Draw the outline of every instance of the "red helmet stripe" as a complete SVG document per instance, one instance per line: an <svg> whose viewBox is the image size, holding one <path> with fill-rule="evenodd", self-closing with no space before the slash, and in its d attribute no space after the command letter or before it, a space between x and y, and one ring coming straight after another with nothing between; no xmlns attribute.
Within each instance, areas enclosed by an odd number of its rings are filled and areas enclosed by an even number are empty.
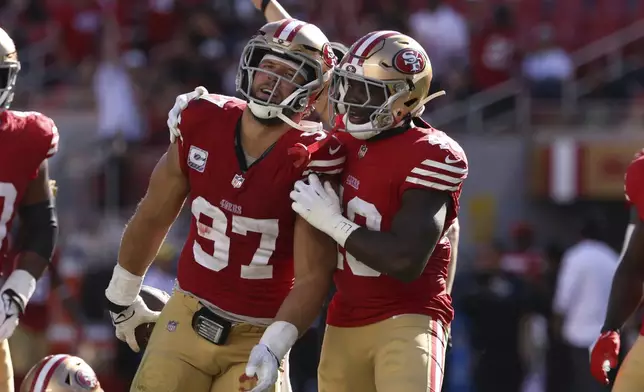
<svg viewBox="0 0 644 392"><path fill-rule="evenodd" d="M354 53L353 53L355 57L352 60L352 64L361 66L364 62L364 60L377 45L384 40L400 33L393 31L378 31L363 37L355 47Z"/></svg>
<svg viewBox="0 0 644 392"><path fill-rule="evenodd" d="M65 354L52 355L49 359L43 361L41 365L35 375L31 385L30 392L45 392L46 388L54 374L59 365L70 356Z"/></svg>
<svg viewBox="0 0 644 392"><path fill-rule="evenodd" d="M292 19L286 19L280 26L276 31L273 38L279 39L285 41L292 41L300 30L306 23L298 20Z"/></svg>
<svg viewBox="0 0 644 392"><path fill-rule="evenodd" d="M355 56L356 56L360 55L357 53L364 42L370 38L372 36L378 33L377 30L376 32L372 32L362 37L356 44L352 46L354 49L351 54Z"/></svg>
<svg viewBox="0 0 644 392"><path fill-rule="evenodd" d="M291 31L286 40L287 41L292 41L296 36L299 31L304 27L306 23L300 23L294 27Z"/></svg>
<svg viewBox="0 0 644 392"><path fill-rule="evenodd" d="M279 38L279 37L288 24L294 20L292 19L285 19L279 27L274 34L274 38Z"/></svg>

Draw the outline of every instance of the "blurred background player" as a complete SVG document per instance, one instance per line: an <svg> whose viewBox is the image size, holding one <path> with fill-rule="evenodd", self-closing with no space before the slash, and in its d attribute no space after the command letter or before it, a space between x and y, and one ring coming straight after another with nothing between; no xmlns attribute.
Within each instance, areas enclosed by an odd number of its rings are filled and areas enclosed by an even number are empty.
<svg viewBox="0 0 644 392"><path fill-rule="evenodd" d="M420 119L426 103L438 94L429 95L432 69L426 52L413 38L394 31L374 31L356 41L335 69L329 92L329 103L334 117L353 138L342 138L347 146L347 158L338 197L330 183L321 184L317 176L310 174L308 184L298 180L291 195L294 210L310 223L333 238L341 246L338 266L334 278L337 290L330 304L319 369L319 391L441 391L449 325L454 315L446 283L451 249L446 234L457 216L459 195L468 171L467 159L462 148L446 134L433 128Z"/></svg>
<svg viewBox="0 0 644 392"><path fill-rule="evenodd" d="M45 357L30 369L20 387L20 392L103 392L94 370L82 359L77 357L66 354L57 354Z"/></svg>
<svg viewBox="0 0 644 392"><path fill-rule="evenodd" d="M277 380L280 363L297 338L314 320L328 291L336 255L335 244L292 212L288 195L296 181L312 172L331 174L339 173L345 158L336 139L297 168L288 152L297 143L309 145L326 137L319 124L300 121L310 110L330 77L335 58L324 34L314 25L291 19L267 24L248 42L241 57L236 86L246 100L211 94L199 87L189 100L181 95L169 115L172 144L153 172L148 190L124 233L117 266L106 292L117 336L138 352L133 330L140 324L153 321L157 323L132 386L132 391L143 389L174 391L226 391L251 389L256 375L256 391L272 389ZM160 316L147 308L138 294L146 271L188 195L193 216L190 234L179 260L177 288ZM277 383L276 390L288 390L288 378Z"/></svg>
<svg viewBox="0 0 644 392"><path fill-rule="evenodd" d="M644 154L639 152L626 171L624 192L627 200L635 211L632 222L627 229L625 237L625 249L618 267L614 275L607 312L599 337L592 348L590 367L591 374L602 384L609 385L609 374L610 370L617 368L621 342L620 335L622 327L639 306L643 298L642 288L644 284L644 227L642 221L644 217ZM644 374L640 371L644 365L644 326L637 340L629 352L617 375L612 391L617 392L635 391L644 388Z"/></svg>
<svg viewBox="0 0 644 392"><path fill-rule="evenodd" d="M6 278L0 290L0 358L0 391L14 391L13 372L7 339L12 335L18 324L18 319L23 313L36 288L36 282L47 268L55 246L57 233L57 219L54 206L54 198L49 179L47 159L54 155L58 148L58 135L56 127L51 119L37 112L22 112L9 110L13 97L20 64L14 42L4 30L0 29L0 139L0 146L3 150L0 159L0 196L3 201L0 217L0 235L3 271ZM15 260L15 265L9 265L7 258L9 240L7 236L10 231L15 217L20 217L20 233L15 247L19 252Z"/></svg>

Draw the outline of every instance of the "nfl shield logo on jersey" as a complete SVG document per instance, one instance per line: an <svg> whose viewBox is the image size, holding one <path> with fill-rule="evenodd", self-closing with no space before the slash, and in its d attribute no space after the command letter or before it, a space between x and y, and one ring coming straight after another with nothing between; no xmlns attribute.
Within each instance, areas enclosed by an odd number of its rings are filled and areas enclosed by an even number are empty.
<svg viewBox="0 0 644 392"><path fill-rule="evenodd" d="M231 183L234 188L240 188L245 180L243 176L239 174L236 174L232 180Z"/></svg>
<svg viewBox="0 0 644 392"><path fill-rule="evenodd" d="M170 332L175 332L177 328L179 322L172 320L167 323L167 330Z"/></svg>
<svg viewBox="0 0 644 392"><path fill-rule="evenodd" d="M358 157L359 159L363 158L366 154L368 149L366 144L363 144L360 148L358 153Z"/></svg>

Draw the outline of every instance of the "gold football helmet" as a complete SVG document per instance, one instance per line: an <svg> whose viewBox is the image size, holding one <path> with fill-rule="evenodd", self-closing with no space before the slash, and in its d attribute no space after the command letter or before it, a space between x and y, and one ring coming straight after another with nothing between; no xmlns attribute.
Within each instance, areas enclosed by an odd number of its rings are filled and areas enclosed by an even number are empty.
<svg viewBox="0 0 644 392"><path fill-rule="evenodd" d="M344 125L345 131L352 133L355 138L367 139L385 130L397 127L414 117L420 116L424 110L424 105L430 100L445 93L441 92L428 96L432 79L432 69L430 61L425 51L419 43L407 35L394 31L374 31L355 41L334 71L329 91L330 108L332 117L340 116Z"/></svg>
<svg viewBox="0 0 644 392"><path fill-rule="evenodd" d="M285 19L264 25L245 47L242 54L236 80L237 91L241 93L249 103L249 108L255 116L261 119L278 118L297 129L309 130L306 125L295 123L290 117L297 113L302 113L302 118L308 113L331 76L331 72L337 61L328 39L319 28L312 24L293 19ZM253 80L256 74L264 72L270 75L275 81L268 97L263 99L255 95L252 90ZM266 68L260 67L260 63L266 58L286 65L296 71L286 75L281 75ZM271 102L282 82L295 86L294 91L279 103ZM304 76L302 83L297 83L298 76Z"/></svg>
<svg viewBox="0 0 644 392"><path fill-rule="evenodd" d="M99 382L94 371L85 361L80 358L65 354L58 354L46 357L34 366L28 373L21 385L19 392L103 392Z"/></svg>
<svg viewBox="0 0 644 392"><path fill-rule="evenodd" d="M10 36L0 27L0 108L8 109L13 99L14 91L14 87L16 83L18 73L20 70L20 63L18 60L16 48L14 43Z"/></svg>

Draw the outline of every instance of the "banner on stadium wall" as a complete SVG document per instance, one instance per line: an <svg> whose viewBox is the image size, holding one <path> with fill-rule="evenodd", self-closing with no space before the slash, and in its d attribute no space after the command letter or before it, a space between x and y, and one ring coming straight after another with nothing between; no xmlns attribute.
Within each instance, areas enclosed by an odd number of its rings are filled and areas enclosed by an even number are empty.
<svg viewBox="0 0 644 392"><path fill-rule="evenodd" d="M573 202L577 200L624 200L623 185L625 171L637 151L641 150L644 145L644 139L592 140L581 140L573 138L561 137L537 145L534 151L531 171L533 181L532 186L534 196L548 198L557 203L564 204Z"/></svg>

